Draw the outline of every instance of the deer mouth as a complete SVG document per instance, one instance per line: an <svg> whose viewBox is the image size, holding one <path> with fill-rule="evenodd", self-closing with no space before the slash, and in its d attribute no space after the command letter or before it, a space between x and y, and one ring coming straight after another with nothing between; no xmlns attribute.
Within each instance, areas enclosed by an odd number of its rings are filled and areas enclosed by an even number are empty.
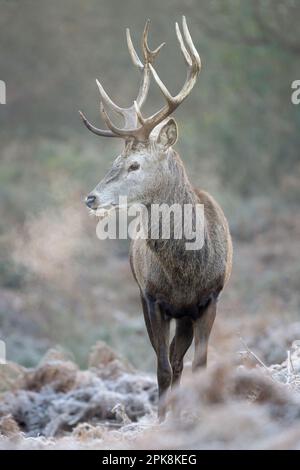
<svg viewBox="0 0 300 470"><path fill-rule="evenodd" d="M93 215L101 219L103 219L107 217L113 212L118 210L120 211L129 209L127 204L110 203L110 204L98 206L99 207L91 211L92 215Z"/></svg>
<svg viewBox="0 0 300 470"><path fill-rule="evenodd" d="M89 211L91 215L101 219L103 219L109 216L110 213L118 208L118 205L116 204L110 204L106 205L101 205L99 206L95 209L90 209Z"/></svg>

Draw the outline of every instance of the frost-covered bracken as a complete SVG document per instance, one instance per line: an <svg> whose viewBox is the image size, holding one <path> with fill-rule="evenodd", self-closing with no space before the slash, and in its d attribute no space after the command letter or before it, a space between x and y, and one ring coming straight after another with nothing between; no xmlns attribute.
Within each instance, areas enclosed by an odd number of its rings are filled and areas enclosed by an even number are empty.
<svg viewBox="0 0 300 470"><path fill-rule="evenodd" d="M16 368L13 363L1 368L1 383L8 376L7 391L2 393L0 400L0 448L124 448L172 449L176 448L205 449L266 449L299 448L300 436L300 346L296 342L284 362L280 365L248 367L235 365L228 361L215 363L208 370L192 375L187 373L182 382L182 386L171 391L167 404L171 410L163 424L159 424L155 416L157 405L157 392L154 377L135 370L104 343L99 343L92 349L88 370L82 370L64 353L58 350L50 350L36 369Z"/></svg>

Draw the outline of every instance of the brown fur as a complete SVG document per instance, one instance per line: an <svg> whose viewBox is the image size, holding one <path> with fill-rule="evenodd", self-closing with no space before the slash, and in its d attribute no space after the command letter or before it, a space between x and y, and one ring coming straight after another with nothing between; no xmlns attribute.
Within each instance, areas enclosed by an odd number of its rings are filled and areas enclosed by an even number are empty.
<svg viewBox="0 0 300 470"><path fill-rule="evenodd" d="M204 205L205 222L205 233L204 246L199 250L185 250L185 239L177 240L163 240L139 239L132 241L130 259L133 275L140 289L146 324L151 342L156 352L158 360L158 373L159 392L161 400L171 384L179 380L183 366L183 356L195 337L195 352L194 369L206 364L207 346L209 336L215 316L217 299L230 275L232 263L232 244L227 221L222 210L213 197L203 190L193 189L186 174L183 164L178 154L170 149L168 155L169 169L168 178L162 186L156 188L151 203L183 204L188 203ZM169 318L175 318L177 322L176 332L169 351ZM162 404L158 414L163 415Z"/></svg>

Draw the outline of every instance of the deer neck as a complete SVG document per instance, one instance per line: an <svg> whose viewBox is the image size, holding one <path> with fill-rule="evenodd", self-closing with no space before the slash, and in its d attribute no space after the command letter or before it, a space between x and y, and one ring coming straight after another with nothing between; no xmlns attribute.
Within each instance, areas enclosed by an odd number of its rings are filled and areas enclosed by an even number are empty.
<svg viewBox="0 0 300 470"><path fill-rule="evenodd" d="M182 161L177 153L172 149L170 149L167 158L167 168L165 172L164 184L156 191L151 202L153 204L167 204L171 206L173 204L178 204L182 205L187 204L197 204L197 198L187 175Z"/></svg>
<svg viewBox="0 0 300 470"><path fill-rule="evenodd" d="M148 231L153 223L151 208L153 204L161 205L165 204L169 207L175 204L182 206L182 211L186 204L194 206L199 202L198 198L188 178L183 164L179 156L175 151L171 149L167 159L168 166L164 183L156 192L151 202L148 207ZM188 242L183 231L182 239L175 239L171 236L170 239L160 238L153 239L149 232L147 243L151 250L158 256L166 261L172 257L173 262L177 257L178 265L184 263L196 254L191 250L186 250L186 242ZM157 233L162 233L158 229L156 222L155 222ZM172 225L171 227L171 233L172 235Z"/></svg>

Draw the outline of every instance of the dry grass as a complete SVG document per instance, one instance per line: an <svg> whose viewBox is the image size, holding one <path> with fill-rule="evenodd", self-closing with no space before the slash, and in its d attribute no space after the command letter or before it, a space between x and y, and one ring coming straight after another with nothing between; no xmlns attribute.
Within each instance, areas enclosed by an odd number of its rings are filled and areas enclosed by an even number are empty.
<svg viewBox="0 0 300 470"><path fill-rule="evenodd" d="M221 449L244 448L299 448L300 424L300 344L296 342L286 361L279 365L267 366L258 365L255 369L244 365L237 366L227 362L220 362L195 375L187 373L180 388L172 390L167 402L168 412L166 421L159 425L155 417L157 396L155 379L134 369L103 343L99 343L91 352L89 369L82 371L61 350L51 350L36 369L23 369L12 383L7 382L8 390L2 394L0 401L0 447L5 448L150 448L154 449L177 448L203 449L216 448ZM9 375L13 364L1 368L2 376Z"/></svg>

